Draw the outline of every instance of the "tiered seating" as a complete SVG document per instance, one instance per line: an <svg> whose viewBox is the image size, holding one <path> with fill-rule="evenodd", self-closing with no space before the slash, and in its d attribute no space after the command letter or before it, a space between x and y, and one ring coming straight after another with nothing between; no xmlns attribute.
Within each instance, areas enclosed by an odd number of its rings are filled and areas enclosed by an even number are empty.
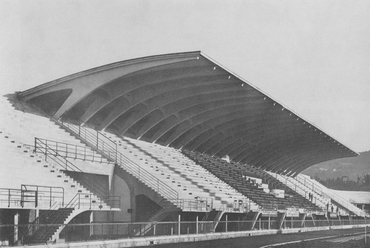
<svg viewBox="0 0 370 248"><path fill-rule="evenodd" d="M213 208L218 209L229 206L236 206L249 204L253 208L258 208L258 206L247 198L200 166L198 165L175 149L124 137L120 138L108 133L103 133L108 137L116 142L121 153L140 165L162 181L175 189L179 194L179 199L192 200L202 198L209 198L213 199Z"/></svg>
<svg viewBox="0 0 370 248"><path fill-rule="evenodd" d="M331 202L334 202L335 205L339 206L340 209L343 209L352 214L354 214L358 216L369 216L365 211L359 208L350 202L339 195L335 193L336 192L332 190L323 185L314 179L313 179L306 175L300 174L295 178L303 183L307 185L311 185L314 190L320 189L320 192L315 192L320 194L325 195L331 199Z"/></svg>
<svg viewBox="0 0 370 248"><path fill-rule="evenodd" d="M236 189L266 209L283 209L295 207L296 208L303 208L311 210L317 210L318 207L299 195L265 172L257 168L252 167L248 165L232 162L230 163L218 158L214 158L207 155L203 155L198 153L183 150L183 153L193 160ZM285 190L285 198L277 198L272 195L265 192L262 187L261 187L247 177L261 178L263 182L267 183L271 189L280 189Z"/></svg>
<svg viewBox="0 0 370 248"><path fill-rule="evenodd" d="M64 204L66 204L76 196L76 194L80 193L82 197L92 197L92 202L99 203L101 202L99 198L84 188L77 182L64 173L55 165L49 163L44 160L43 156L34 154L31 148L17 142L7 134L4 134L1 130L0 135L0 148L2 155L0 159L1 169L0 188L4 188L21 189L21 185L32 185L45 186L64 189ZM39 207L46 209L50 208L49 195L45 195L39 194ZM6 199L2 199L0 207L7 207L7 203ZM12 202L11 207L20 207L20 202ZM60 195L56 195L59 197L52 200L61 203ZM108 208L104 203L103 208ZM27 207L32 207L31 205Z"/></svg>
<svg viewBox="0 0 370 248"><path fill-rule="evenodd" d="M275 174L271 172L266 172L268 173L272 176L274 177L274 176L281 182L289 187L293 190L301 195L306 198L308 198L310 193L313 195L312 202L322 209L326 209L327 208L327 204L331 201L327 198L322 197L322 195L317 193L313 188L311 184L310 188L309 186L302 183L295 178L283 175L277 174Z"/></svg>
<svg viewBox="0 0 370 248"><path fill-rule="evenodd" d="M11 136L16 141L22 144L33 146L35 141L35 137L47 140L50 140L73 145L85 147L89 152L92 149L81 142L81 141L62 129L52 121L46 117L41 116L24 112L14 109L9 101L4 97L0 97L0 131ZM96 159L97 163L92 162L86 163L76 160L73 162L85 172L92 173L97 173L107 175L111 174L111 168L101 164L101 162L108 163L106 159L100 157ZM95 153L96 156L101 156L97 153Z"/></svg>
<svg viewBox="0 0 370 248"><path fill-rule="evenodd" d="M65 188L65 203L72 199L78 193L87 197L91 192L85 189L78 183L66 175L58 165L51 161L45 162L45 156L33 153L35 137L78 145L85 146L80 141L61 129L52 121L45 117L27 113L14 109L8 100L4 97L0 97L0 129L1 171L0 188L7 188L20 189L22 184L61 187ZM77 165L83 167L83 171L92 173L99 172L102 174L109 175L111 171L111 167L98 163L79 161L75 161ZM101 202L96 195L92 195L94 202Z"/></svg>
<svg viewBox="0 0 370 248"><path fill-rule="evenodd" d="M3 131L7 131L12 134L12 137L19 142L25 144L33 145L35 137L62 142L78 145L82 145L80 141L74 138L69 134L63 130L58 127L54 122L45 117L20 111L13 108L6 98L0 96L0 112L1 118L0 127Z"/></svg>

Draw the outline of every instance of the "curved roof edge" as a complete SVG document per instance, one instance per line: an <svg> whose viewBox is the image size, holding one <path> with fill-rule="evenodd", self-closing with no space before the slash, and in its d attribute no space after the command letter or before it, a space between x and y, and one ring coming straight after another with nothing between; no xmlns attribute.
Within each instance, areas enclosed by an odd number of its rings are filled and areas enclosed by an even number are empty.
<svg viewBox="0 0 370 248"><path fill-rule="evenodd" d="M269 98L273 101L277 103L293 114L295 115L310 125L326 134L329 137L350 150L356 154L359 155L359 153L355 151L351 148L346 145L345 145L337 139L333 138L331 134L330 136L327 131L324 131L315 124L311 123L313 122L308 121L298 114L293 111L287 106L283 104L276 100L268 94L261 89L254 85L249 81L243 78L218 62L202 52L200 52L200 54L208 59L229 73L238 78L242 81L248 84Z"/></svg>
<svg viewBox="0 0 370 248"><path fill-rule="evenodd" d="M158 55L154 55L137 58L115 62L108 64L96 67L79 72L68 75L58 79L53 80L31 88L27 90L19 92L17 94L20 99L32 93L40 90L46 88L74 79L106 70L107 70L132 64L144 62L171 58L176 57L188 57L201 55L201 51L191 51L189 52L183 52L166 54Z"/></svg>

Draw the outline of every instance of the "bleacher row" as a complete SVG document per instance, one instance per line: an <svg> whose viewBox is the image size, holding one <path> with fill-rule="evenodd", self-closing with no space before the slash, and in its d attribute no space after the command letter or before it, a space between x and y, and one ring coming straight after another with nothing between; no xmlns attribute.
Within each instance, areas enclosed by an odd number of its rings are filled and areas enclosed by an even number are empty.
<svg viewBox="0 0 370 248"><path fill-rule="evenodd" d="M231 211L238 206L243 205L247 205L254 209L258 209L257 205L246 197L202 167L198 165L193 161L182 154L177 150L173 148L145 142L125 137L121 138L109 133L102 132L109 138L118 144L118 150L127 157L141 166L165 183L177 191L180 199L186 200L203 199L212 199L213 204L213 208L219 210L227 208ZM237 211L243 211L239 207Z"/></svg>
<svg viewBox="0 0 370 248"><path fill-rule="evenodd" d="M231 161L229 162L223 160L219 158L214 158L204 154L183 150L183 153L224 181L242 193L250 198L264 209L271 210L283 209L295 207L296 208L300 208L312 211L320 211L321 209L280 182L262 170L250 166L245 164L236 163ZM252 180L248 180L248 177L261 178L263 182L268 184L271 189L281 189L285 191L285 198L277 198L271 194L267 193Z"/></svg>
<svg viewBox="0 0 370 248"><path fill-rule="evenodd" d="M9 207L18 208L22 207L33 208L35 205L32 199L22 199L26 201L22 206L20 195L12 194L10 201L6 201L8 197L6 189L21 190L21 185L25 185L29 188L36 188L34 186L41 188L50 187L51 194L45 190L38 192L38 208L47 209L50 207L50 201L59 205L66 204L78 194L85 198L90 198L83 201L85 203L91 199L92 203L101 203L103 208L107 207L105 203L81 185L80 183L68 176L57 166L45 161L43 156L33 153L32 147L17 142L9 135L0 130L0 151L5 154L0 158L0 163L8 165L1 168L0 195L5 197L0 197L0 208L9 205ZM58 189L64 188L64 195L61 195Z"/></svg>
<svg viewBox="0 0 370 248"><path fill-rule="evenodd" d="M177 191L180 199L191 200L205 198L212 199L214 209L227 209L231 211L246 211L235 206L248 205L248 210L256 210L260 208L267 210L293 208L300 208L312 211L322 211L322 209L271 175L260 169L244 164L229 162L216 158L194 152L176 150L176 149L125 137L119 137L106 132L101 132L115 142L119 151L131 160ZM1 104L0 113L2 117L0 129L3 135L1 145L2 152L12 153L19 159L27 153L32 154L29 148L27 152L20 150L33 145L35 137L81 146L85 146L81 141L72 136L47 118L14 109L5 98L1 98ZM49 178L48 174L37 171L38 176L31 181L17 174L16 180L9 182L3 179L0 187L5 188L16 187L25 182L30 183L36 182L58 187L75 188L70 185L54 183L52 180L45 182L37 180L41 178ZM78 166L94 173L99 171L107 175L111 174L112 168L97 162L83 162L79 160L74 160ZM20 160L10 160L10 154L7 161L4 157L2 163L19 164L19 171L23 169L23 173L30 175L30 172L24 169L23 164L27 163L28 157ZM38 158L37 163L45 165L40 169L53 168L53 172L58 172L58 177L64 178L68 177L53 165L44 163L43 158ZM275 189L285 190L285 197L280 199L267 191ZM17 168L17 164L2 170L8 174ZM76 189L83 187L69 178L63 181L72 182ZM6 136L11 137L16 146L12 147L12 143L3 140ZM9 149L16 149L10 152Z"/></svg>
<svg viewBox="0 0 370 248"><path fill-rule="evenodd" d="M1 165L0 186L1 190L0 195L6 197L6 189L21 190L21 185L33 185L64 189L64 203L66 204L78 194L89 199L85 199L94 203L102 203L102 209L109 207L99 198L81 184L63 172L63 168L54 163L41 154L35 154L33 150L36 137L82 146L84 146L80 141L61 129L53 122L47 118L37 115L16 110L6 98L0 97L0 113L1 117L0 126L0 146L1 156L0 161ZM74 163L84 169L94 172L99 171L109 174L107 164L90 162L88 163L75 159ZM40 201L38 207L46 209L50 207L48 203ZM13 201L11 207L20 207L20 201ZM1 201L3 207L8 204L3 198ZM54 201L61 201L59 199Z"/></svg>
<svg viewBox="0 0 370 248"><path fill-rule="evenodd" d="M272 210L292 208L299 208L311 211L322 211L322 209L275 178L267 173L259 169L248 165L231 162L230 163L218 158L213 158L209 156L183 150L182 152L173 148L150 143L125 137L120 138L109 133L103 133L108 137L118 144L119 149L127 156L138 163L143 163L151 169L152 173L170 185L174 185L177 189L181 198L212 197L216 203L214 207L216 209L223 204L235 204L248 201L252 204L252 209L257 209L260 207L266 210ZM271 194L267 193L263 186L267 184L270 189L280 189L285 191L285 198L278 198ZM263 184L255 183L259 178Z"/></svg>

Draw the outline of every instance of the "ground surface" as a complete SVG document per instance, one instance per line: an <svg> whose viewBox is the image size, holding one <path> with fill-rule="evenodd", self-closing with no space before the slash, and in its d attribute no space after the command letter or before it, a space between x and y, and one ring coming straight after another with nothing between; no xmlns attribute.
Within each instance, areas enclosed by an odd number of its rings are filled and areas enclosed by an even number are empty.
<svg viewBox="0 0 370 248"><path fill-rule="evenodd" d="M341 242L321 241L307 241L309 242L304 241L299 243L289 244L285 245L273 246L273 248L325 248L369 248L370 246L370 241L366 243L365 242L364 238L360 239L352 240L348 240Z"/></svg>

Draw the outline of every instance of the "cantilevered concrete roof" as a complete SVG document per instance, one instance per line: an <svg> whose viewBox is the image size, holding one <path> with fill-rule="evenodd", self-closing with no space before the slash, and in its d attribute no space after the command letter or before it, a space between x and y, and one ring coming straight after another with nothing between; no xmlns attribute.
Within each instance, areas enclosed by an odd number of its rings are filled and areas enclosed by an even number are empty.
<svg viewBox="0 0 370 248"><path fill-rule="evenodd" d="M245 81L201 53L197 51L146 57L119 62L95 68L52 81L19 93L19 99L34 105L54 118L72 122L117 134L181 149L187 149L222 157L227 155L234 161L245 163L268 170L290 175L296 174L315 164L325 161L345 157L356 156L356 153L292 112Z"/></svg>

